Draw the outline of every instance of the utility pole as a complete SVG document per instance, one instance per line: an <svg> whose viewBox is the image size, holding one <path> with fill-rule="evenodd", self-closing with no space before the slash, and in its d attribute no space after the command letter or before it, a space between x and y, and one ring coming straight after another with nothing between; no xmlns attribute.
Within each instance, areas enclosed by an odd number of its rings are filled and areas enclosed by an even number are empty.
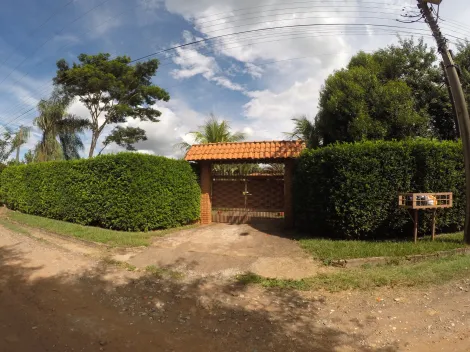
<svg viewBox="0 0 470 352"><path fill-rule="evenodd" d="M451 95L450 99L454 101L463 148L466 182L466 213L464 231L464 239L465 243L470 244L470 120L467 106L458 73L452 57L449 51L446 40L442 34L435 18L428 5L428 3L440 4L441 0L418 0L418 7L429 25L436 40L439 51L442 57L450 87Z"/></svg>
<svg viewBox="0 0 470 352"><path fill-rule="evenodd" d="M457 116L457 112L455 103L451 89L444 62L441 61L441 67L444 74L444 78L446 86L448 90L449 97L451 101L452 108L454 120L456 136L455 138L457 141L460 136L460 132L458 120Z"/></svg>

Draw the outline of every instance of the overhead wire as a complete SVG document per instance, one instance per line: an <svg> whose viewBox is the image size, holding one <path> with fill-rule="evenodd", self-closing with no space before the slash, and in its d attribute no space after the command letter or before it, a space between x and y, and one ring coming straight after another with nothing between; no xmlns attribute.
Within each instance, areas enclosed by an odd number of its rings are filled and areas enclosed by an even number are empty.
<svg viewBox="0 0 470 352"><path fill-rule="evenodd" d="M61 6L55 11L43 22L38 26L28 32L27 37L29 37L37 33L39 29L40 29L44 26L53 18L63 10L75 1L71 0L62 6ZM18 48L18 47L24 43L24 39L23 41L18 42L14 48L13 49L9 56L1 62L0 63L0 69L7 62Z"/></svg>
<svg viewBox="0 0 470 352"><path fill-rule="evenodd" d="M327 36L328 34L324 33L323 34L297 37L293 37L284 39L285 40L297 39L313 37ZM370 35L370 31L365 33L344 33L344 35ZM255 45L270 42L276 42L283 39L278 39L276 40L253 43L249 45ZM20 117L34 109L34 108L28 110L24 113L13 119L13 121L9 121L8 124L10 124L14 121L15 121ZM388 33L377 33L374 35L396 35L396 32L390 32ZM404 33L408 35L409 35L410 32L402 32ZM170 86L165 89L169 89L173 87L174 86ZM331 35L336 35L339 33L334 33ZM415 34L422 35L422 33L421 33L417 33ZM257 64L257 66L264 65L262 64ZM178 86L182 84L178 84L177 86ZM237 45L240 46L244 46L242 45ZM281 61L285 61L283 60L278 60ZM427 36L431 37L430 35ZM291 35L293 34L288 34ZM269 64L271 63L266 63Z"/></svg>
<svg viewBox="0 0 470 352"><path fill-rule="evenodd" d="M210 40L214 40L219 38L228 36L239 35L244 33L262 31L270 30L274 30L278 28L291 28L309 26L332 25L330 24L308 24L304 25L280 26L275 27L265 28L256 29L248 31L243 31L235 33L229 33L219 36L212 37L197 41L176 46L175 47L162 50L159 52L143 56L143 57L136 59L131 62L139 61L149 57L159 55L157 54L167 52L170 50L175 50L178 48L186 47L190 45L194 45L198 43L205 42ZM382 26L384 25L370 24L335 24L341 26L349 25L364 26ZM393 28L404 28L399 26L387 26ZM228 30L229 28L225 29ZM303 2L306 3L308 2ZM280 9L275 9L278 10Z"/></svg>
<svg viewBox="0 0 470 352"><path fill-rule="evenodd" d="M58 34L62 33L64 29L73 24L88 14L111 0L104 0L79 16L70 22L65 26L57 33L50 37L39 46L36 48L27 56L12 69L0 82L1 85L6 79L10 77L12 73L16 71L22 64L28 60L30 56L34 55L37 51L43 47L50 41Z"/></svg>

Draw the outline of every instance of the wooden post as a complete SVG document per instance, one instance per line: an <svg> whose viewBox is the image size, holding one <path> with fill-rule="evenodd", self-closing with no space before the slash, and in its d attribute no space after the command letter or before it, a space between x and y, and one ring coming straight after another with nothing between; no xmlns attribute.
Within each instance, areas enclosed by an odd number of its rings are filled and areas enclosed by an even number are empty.
<svg viewBox="0 0 470 352"><path fill-rule="evenodd" d="M285 161L284 178L284 215L285 227L288 229L294 227L293 200L293 178L294 164L294 160L289 159Z"/></svg>
<svg viewBox="0 0 470 352"><path fill-rule="evenodd" d="M415 244L417 243L418 235L418 209L414 209L414 240Z"/></svg>
<svg viewBox="0 0 470 352"><path fill-rule="evenodd" d="M432 241L436 240L435 239L435 234L436 218L436 209L433 210L432 223Z"/></svg>
<svg viewBox="0 0 470 352"><path fill-rule="evenodd" d="M207 161L203 161L200 165L200 175L201 197L201 224L210 224L212 221L212 215L211 194L212 182L211 167L211 163Z"/></svg>

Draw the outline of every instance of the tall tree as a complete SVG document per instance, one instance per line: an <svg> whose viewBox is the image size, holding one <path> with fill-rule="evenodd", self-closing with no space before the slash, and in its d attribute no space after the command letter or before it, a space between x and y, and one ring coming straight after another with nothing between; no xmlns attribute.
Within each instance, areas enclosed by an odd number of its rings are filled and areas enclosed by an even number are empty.
<svg viewBox="0 0 470 352"><path fill-rule="evenodd" d="M200 144L214 143L231 142L237 142L245 140L245 134L241 132L232 132L229 122L225 120L219 120L212 112L202 126L201 125L197 131L190 132L194 139L195 143ZM183 142L175 146L183 150L188 150L191 146L189 143Z"/></svg>
<svg viewBox="0 0 470 352"><path fill-rule="evenodd" d="M159 100L169 101L170 97L166 91L152 83L151 79L155 75L159 65L159 61L155 59L133 65L130 56L121 56L111 59L109 54L101 53L96 55L90 55L82 54L78 56L78 62L70 66L63 58L56 63L58 68L54 83L59 86L71 97L77 97L86 106L90 113L91 119L89 126L92 132L89 157L93 156L98 141L105 127L110 124L125 123L129 117L143 121L157 122L161 113L152 106ZM136 136L135 131L128 127L113 130L110 135L116 140L132 140L136 142L143 139L143 134Z"/></svg>
<svg viewBox="0 0 470 352"><path fill-rule="evenodd" d="M434 51L426 46L421 38L417 43L412 39L400 40L399 44L368 54L361 52L352 58L347 68L336 72L327 79L320 93L319 111L316 117L315 128L324 145L336 142L350 142L365 139L402 139L419 136L424 137L436 137L442 139L454 139L456 135L452 109L440 68L437 64Z"/></svg>
<svg viewBox="0 0 470 352"><path fill-rule="evenodd" d="M79 151L84 149L83 144L79 136L88 126L89 121L71 114L67 114L67 109L71 102L71 98L63 95L60 91L55 90L49 99L43 99L38 104L39 116L35 118L34 123L42 132L42 137L35 149L35 159L38 161L46 161L64 159L68 160L79 158Z"/></svg>

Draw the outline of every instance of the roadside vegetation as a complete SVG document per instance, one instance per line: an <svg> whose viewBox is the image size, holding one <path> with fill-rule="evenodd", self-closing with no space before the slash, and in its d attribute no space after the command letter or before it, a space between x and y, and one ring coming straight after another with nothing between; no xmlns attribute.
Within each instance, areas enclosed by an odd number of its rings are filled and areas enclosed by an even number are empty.
<svg viewBox="0 0 470 352"><path fill-rule="evenodd" d="M441 251L445 251L465 247L463 240L463 232L458 232L460 233L440 235L436 237L435 241L432 241L430 236L425 237L420 239L417 244L411 241L376 241L354 240L335 240L319 238L307 239L301 239L298 241L301 247L313 256L314 259L318 259L324 261L359 258L378 257L403 257L413 255L431 254Z"/></svg>
<svg viewBox="0 0 470 352"><path fill-rule="evenodd" d="M196 225L187 226L159 231L139 232L131 232L117 231L95 227L81 225L30 215L12 211L7 211L5 217L0 220L0 224L14 231L19 232L14 229L21 225L26 225L26 226L51 232L57 234L77 238L83 240L94 242L101 243L115 247L127 247L148 246L154 237L160 237L172 232L196 226Z"/></svg>
<svg viewBox="0 0 470 352"><path fill-rule="evenodd" d="M460 255L456 255L447 258L433 259L414 264L400 265L394 264L390 264L375 266L364 266L360 268L346 269L341 269L335 272L320 274L314 277L300 280L289 280L266 278L252 273L248 273L237 276L237 282L242 285L257 284L267 288L275 288L305 290L325 290L333 292L352 289L367 290L379 287L425 287L431 285L438 285L452 280L456 280L469 277L470 271L470 256Z"/></svg>

